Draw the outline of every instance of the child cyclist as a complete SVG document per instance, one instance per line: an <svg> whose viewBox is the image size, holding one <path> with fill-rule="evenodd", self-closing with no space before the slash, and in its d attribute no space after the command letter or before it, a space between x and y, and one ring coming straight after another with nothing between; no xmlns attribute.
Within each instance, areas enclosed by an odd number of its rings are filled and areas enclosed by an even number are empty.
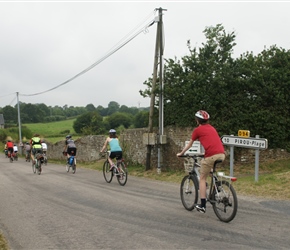
<svg viewBox="0 0 290 250"><path fill-rule="evenodd" d="M108 158L108 160L110 164L110 171L112 171L114 164L112 160L112 159L116 158L117 160L121 160L122 158L122 149L120 146L118 138L116 134L116 130L112 129L110 129L109 133L109 137L107 138L101 151L102 152L104 152L105 148L106 150L109 143L110 149L110 154Z"/></svg>
<svg viewBox="0 0 290 250"><path fill-rule="evenodd" d="M201 204L196 205L197 212L206 213L206 179L210 172L216 160L220 160L224 161L225 157L225 151L223 145L219 136L215 128L210 125L208 121L210 117L208 113L203 110L198 110L195 115L195 119L198 126L193 130L190 141L186 147L176 156L180 156L184 154L192 145L195 140L199 140L205 150L204 158L201 162L200 177L199 187L201 200Z"/></svg>

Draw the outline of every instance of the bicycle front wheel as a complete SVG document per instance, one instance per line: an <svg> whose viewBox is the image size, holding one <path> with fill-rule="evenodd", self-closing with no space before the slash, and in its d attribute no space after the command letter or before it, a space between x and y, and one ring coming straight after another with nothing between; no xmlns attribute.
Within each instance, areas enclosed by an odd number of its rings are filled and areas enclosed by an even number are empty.
<svg viewBox="0 0 290 250"><path fill-rule="evenodd" d="M181 183L180 190L180 194L181 200L183 205L186 210L191 211L195 208L195 204L197 203L198 199L198 181L195 175L188 175L184 177Z"/></svg>
<svg viewBox="0 0 290 250"><path fill-rule="evenodd" d="M128 172L127 168L123 162L122 161L119 165L119 172L117 176L117 179L120 185L123 186L126 184L128 176Z"/></svg>
<svg viewBox="0 0 290 250"><path fill-rule="evenodd" d="M225 222L229 222L235 218L237 212L238 204L237 196L235 191L232 185L227 181L218 181L217 184L217 190L214 190L213 195L214 200L212 204L213 205L213 209L216 215L221 221Z"/></svg>
<svg viewBox="0 0 290 250"><path fill-rule="evenodd" d="M103 167L103 174L105 179L107 183L110 183L112 181L113 177L113 173L114 172L110 171L110 165L108 161L105 161Z"/></svg>

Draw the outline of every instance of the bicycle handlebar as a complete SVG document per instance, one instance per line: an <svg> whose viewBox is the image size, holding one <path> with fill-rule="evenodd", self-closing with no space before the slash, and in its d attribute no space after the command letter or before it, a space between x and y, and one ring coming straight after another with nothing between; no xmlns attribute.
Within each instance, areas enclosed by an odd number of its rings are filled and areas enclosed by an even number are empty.
<svg viewBox="0 0 290 250"><path fill-rule="evenodd" d="M195 158L200 157L204 158L204 153L197 153L199 154L189 155L188 154L179 156L177 157L186 158Z"/></svg>

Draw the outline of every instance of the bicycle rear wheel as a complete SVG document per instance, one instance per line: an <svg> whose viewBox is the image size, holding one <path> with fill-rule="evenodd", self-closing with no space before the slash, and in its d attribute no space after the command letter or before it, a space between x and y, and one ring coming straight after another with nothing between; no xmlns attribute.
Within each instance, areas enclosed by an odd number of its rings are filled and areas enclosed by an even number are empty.
<svg viewBox="0 0 290 250"><path fill-rule="evenodd" d="M198 199L198 181L195 175L186 175L182 180L180 188L180 192L181 200L183 205L186 210L191 211L195 208L195 204L197 203Z"/></svg>
<svg viewBox="0 0 290 250"><path fill-rule="evenodd" d="M46 166L48 161L46 156L44 156L44 166L45 164Z"/></svg>
<svg viewBox="0 0 290 250"><path fill-rule="evenodd" d="M69 172L70 166L68 162L66 165L66 171Z"/></svg>
<svg viewBox="0 0 290 250"><path fill-rule="evenodd" d="M127 168L123 162L122 161L119 165L119 172L117 176L117 179L120 185L123 186L126 184L128 176L128 172Z"/></svg>
<svg viewBox="0 0 290 250"><path fill-rule="evenodd" d="M34 164L32 160L32 169L34 174L36 173L36 164L35 162Z"/></svg>
<svg viewBox="0 0 290 250"><path fill-rule="evenodd" d="M237 212L238 204L237 196L235 191L232 185L227 181L219 181L217 182L218 190L214 190L213 195L214 200L212 204L213 205L213 209L216 215L221 221L225 222L229 222L235 218Z"/></svg>
<svg viewBox="0 0 290 250"><path fill-rule="evenodd" d="M107 183L110 183L112 181L113 177L113 173L114 172L110 171L110 165L108 161L105 161L103 167L103 174L105 179Z"/></svg>
<svg viewBox="0 0 290 250"><path fill-rule="evenodd" d="M73 172L71 173L75 174L76 170L76 160L74 157L74 161L72 166L72 170Z"/></svg>
<svg viewBox="0 0 290 250"><path fill-rule="evenodd" d="M38 158L36 163L37 165L36 164L37 168L37 172L39 176L40 175L42 171L41 162Z"/></svg>

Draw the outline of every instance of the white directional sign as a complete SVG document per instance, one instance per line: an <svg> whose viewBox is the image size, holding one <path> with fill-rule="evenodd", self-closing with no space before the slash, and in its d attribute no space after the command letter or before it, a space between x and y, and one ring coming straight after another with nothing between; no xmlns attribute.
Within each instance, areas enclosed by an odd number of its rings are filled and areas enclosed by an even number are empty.
<svg viewBox="0 0 290 250"><path fill-rule="evenodd" d="M252 137L246 138L240 137L227 135L223 135L221 138L222 141L224 145L240 147L256 149L267 149L268 147L268 143L267 139L261 138L250 138Z"/></svg>

